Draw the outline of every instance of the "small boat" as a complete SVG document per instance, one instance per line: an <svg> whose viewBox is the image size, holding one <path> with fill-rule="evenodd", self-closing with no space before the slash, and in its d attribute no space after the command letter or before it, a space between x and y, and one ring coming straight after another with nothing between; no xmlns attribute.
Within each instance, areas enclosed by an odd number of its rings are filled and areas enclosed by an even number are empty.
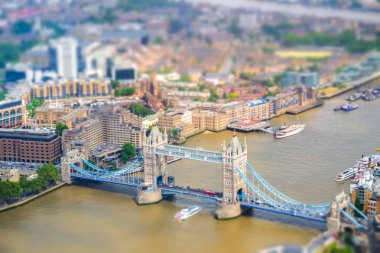
<svg viewBox="0 0 380 253"><path fill-rule="evenodd" d="M342 107L340 106L337 107L336 108L335 106L334 111L338 111L342 109Z"/></svg>
<svg viewBox="0 0 380 253"><path fill-rule="evenodd" d="M350 111L354 110L358 108L358 105L356 104L348 103L346 104L345 104L340 108L344 111Z"/></svg>
<svg viewBox="0 0 380 253"><path fill-rule="evenodd" d="M346 100L351 101L355 101L361 98L362 97L362 93L356 93L352 95L347 98Z"/></svg>
<svg viewBox="0 0 380 253"><path fill-rule="evenodd" d="M358 172L358 168L353 167L355 168L350 168L338 174L337 175L335 179L335 181L340 182L356 176Z"/></svg>
<svg viewBox="0 0 380 253"><path fill-rule="evenodd" d="M275 132L275 137L278 139L285 138L296 134L299 133L304 130L305 126L305 124L301 124L303 125L292 125L285 128L279 130Z"/></svg>
<svg viewBox="0 0 380 253"><path fill-rule="evenodd" d="M190 207L183 209L175 214L175 219L179 220L180 221L187 219L192 216L198 213L201 209L201 207L199 206L190 206Z"/></svg>
<svg viewBox="0 0 380 253"><path fill-rule="evenodd" d="M365 95L363 98L363 100L368 101L372 101L377 98L376 97L375 95L368 94L370 95Z"/></svg>

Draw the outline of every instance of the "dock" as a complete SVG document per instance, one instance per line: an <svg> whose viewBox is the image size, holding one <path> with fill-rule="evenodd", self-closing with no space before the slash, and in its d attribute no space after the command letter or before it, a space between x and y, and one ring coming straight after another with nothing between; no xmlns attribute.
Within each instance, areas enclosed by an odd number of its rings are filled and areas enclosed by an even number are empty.
<svg viewBox="0 0 380 253"><path fill-rule="evenodd" d="M316 107L318 107L324 104L325 103L321 100L318 100L314 102L304 106L301 106L297 108L286 111L286 114L295 115L306 111L312 109Z"/></svg>
<svg viewBox="0 0 380 253"><path fill-rule="evenodd" d="M271 126L269 122L265 121L261 121L243 118L232 122L227 125L227 129L229 130L246 133L250 132L259 131L267 131L263 129L265 129L269 128Z"/></svg>

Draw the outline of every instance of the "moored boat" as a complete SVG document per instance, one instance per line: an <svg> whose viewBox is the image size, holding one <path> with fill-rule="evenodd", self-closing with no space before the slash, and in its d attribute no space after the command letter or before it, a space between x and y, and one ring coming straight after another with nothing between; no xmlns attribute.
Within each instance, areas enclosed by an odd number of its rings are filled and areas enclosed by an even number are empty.
<svg viewBox="0 0 380 253"><path fill-rule="evenodd" d="M277 131L276 130L275 137L278 139L285 138L296 134L299 133L304 130L305 126L305 124L300 124L298 125L292 125L281 129Z"/></svg>
<svg viewBox="0 0 380 253"><path fill-rule="evenodd" d="M335 181L340 182L356 176L359 170L360 169L353 167L355 168L351 168L347 169L344 171L338 174L337 175L335 179Z"/></svg>
<svg viewBox="0 0 380 253"><path fill-rule="evenodd" d="M340 108L344 111L350 111L354 110L358 108L358 105L356 104L350 103L346 103L348 104L345 104Z"/></svg>

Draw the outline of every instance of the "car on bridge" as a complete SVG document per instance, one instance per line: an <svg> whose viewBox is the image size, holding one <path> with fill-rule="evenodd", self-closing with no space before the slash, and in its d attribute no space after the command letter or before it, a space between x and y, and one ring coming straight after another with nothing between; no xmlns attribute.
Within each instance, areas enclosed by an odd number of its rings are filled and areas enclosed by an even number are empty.
<svg viewBox="0 0 380 253"><path fill-rule="evenodd" d="M206 190L203 191L205 195L212 196L213 197L217 196L217 193L206 189Z"/></svg>

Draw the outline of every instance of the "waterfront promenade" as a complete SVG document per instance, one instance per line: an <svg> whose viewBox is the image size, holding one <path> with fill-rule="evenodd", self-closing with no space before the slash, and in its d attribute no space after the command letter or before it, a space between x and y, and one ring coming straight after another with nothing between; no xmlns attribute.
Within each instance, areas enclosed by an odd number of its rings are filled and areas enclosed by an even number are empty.
<svg viewBox="0 0 380 253"><path fill-rule="evenodd" d="M319 98L324 99L329 99L342 94L359 87L368 83L376 80L380 78L380 71L374 73L370 76L361 78L360 79L349 82L346 83L347 87L341 90L339 90L331 94L324 95L320 95Z"/></svg>

